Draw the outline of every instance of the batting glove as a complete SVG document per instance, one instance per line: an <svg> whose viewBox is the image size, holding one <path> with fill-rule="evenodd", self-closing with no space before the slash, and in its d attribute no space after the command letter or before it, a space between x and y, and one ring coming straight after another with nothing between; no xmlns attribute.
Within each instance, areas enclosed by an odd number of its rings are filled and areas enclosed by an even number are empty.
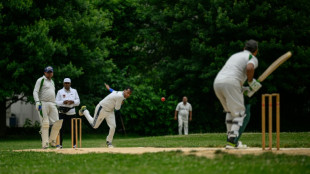
<svg viewBox="0 0 310 174"><path fill-rule="evenodd" d="M248 86L242 86L242 93L246 94L250 91L251 91L250 87Z"/></svg>
<svg viewBox="0 0 310 174"><path fill-rule="evenodd" d="M42 106L41 102L36 102L36 109L37 111L41 111L42 110Z"/></svg>
<svg viewBox="0 0 310 174"><path fill-rule="evenodd" d="M248 82L249 85L251 89L251 91L254 91L255 92L259 90L262 86L256 79L253 79L252 82Z"/></svg>

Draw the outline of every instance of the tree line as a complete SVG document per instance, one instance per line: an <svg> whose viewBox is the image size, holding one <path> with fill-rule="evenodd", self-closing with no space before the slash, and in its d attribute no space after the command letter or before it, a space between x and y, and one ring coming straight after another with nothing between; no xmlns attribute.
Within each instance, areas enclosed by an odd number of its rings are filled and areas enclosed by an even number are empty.
<svg viewBox="0 0 310 174"><path fill-rule="evenodd" d="M281 123L283 131L309 131L310 96L309 91L310 43L309 33L310 29L309 17L310 2L303 0L265 1L251 0L247 1L203 0L192 1L182 0L163 1L157 0L116 0L110 1L88 0L48 0L43 2L38 0L26 0L22 1L0 1L0 81L0 134L5 134L5 113L10 104L20 100L33 101L32 92L36 79L43 75L44 66L50 65L54 67L54 79L57 89L62 88L62 80L66 77L72 78L72 87L78 90L82 105L87 105L91 112L97 103L108 94L103 85L106 81L113 89L121 90L126 86L133 86L135 90L131 98L126 101L121 111L127 131L143 135L176 134L178 124L172 119L176 105L186 95L193 107L193 120L190 124L189 132L216 132L225 131L224 117L221 106L213 91L213 80L230 55L242 50L246 40L255 38L259 43L259 66L255 74L256 78L274 61L281 55L288 51L292 51L293 57L281 66L263 82L263 88L250 99L245 99L252 104L252 116L247 131L260 131L260 108L261 94L277 92L281 94ZM160 97L167 97L165 102L160 101Z"/></svg>

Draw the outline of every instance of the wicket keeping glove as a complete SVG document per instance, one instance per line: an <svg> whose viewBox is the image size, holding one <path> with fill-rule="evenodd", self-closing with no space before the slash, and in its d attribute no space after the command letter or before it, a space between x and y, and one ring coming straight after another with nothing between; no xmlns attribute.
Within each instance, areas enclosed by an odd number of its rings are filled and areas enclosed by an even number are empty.
<svg viewBox="0 0 310 174"><path fill-rule="evenodd" d="M36 102L36 109L37 111L41 111L42 110L42 106L41 102Z"/></svg>

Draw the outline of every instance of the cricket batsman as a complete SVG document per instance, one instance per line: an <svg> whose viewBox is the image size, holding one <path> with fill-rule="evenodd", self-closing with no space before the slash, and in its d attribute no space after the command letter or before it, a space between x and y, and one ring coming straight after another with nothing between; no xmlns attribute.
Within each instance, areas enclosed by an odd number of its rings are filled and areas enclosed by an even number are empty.
<svg viewBox="0 0 310 174"><path fill-rule="evenodd" d="M86 108L86 106L82 106L80 110L79 111L79 115L82 116L84 115L90 124L94 129L97 129L100 125L104 119L105 119L110 129L109 128L109 133L106 139L106 144L108 148L112 148L114 147L112 144L113 139L115 131L116 125L115 115L114 110L119 110L124 100L130 97L131 93L132 95L133 88L129 87L127 87L122 91L116 91L112 89L108 89L111 93L108 95L102 100L97 105L94 112L94 116L92 117L89 112Z"/></svg>
<svg viewBox="0 0 310 174"><path fill-rule="evenodd" d="M242 133L240 130L243 130L247 123L243 123L246 116L247 118L244 102L244 98L243 94L245 90L250 90L255 93L261 86L259 82L253 78L255 69L258 67L258 61L256 57L258 50L258 43L254 40L250 40L245 43L244 51L239 52L234 54L230 57L222 68L217 75L214 82L214 90L217 97L221 103L226 114L227 141L226 149L230 149L235 148L239 149L248 147L240 142L242 141L238 141L239 137ZM247 80L249 87L243 87L243 83Z"/></svg>
<svg viewBox="0 0 310 174"><path fill-rule="evenodd" d="M49 143L52 147L56 147L56 139L62 126L62 121L64 120L59 120L58 111L56 106L55 97L55 85L53 79L52 81L53 73L53 69L50 65L44 69L44 75L37 80L34 88L33 95L34 99L36 103L36 109L38 112L41 125L40 134L41 132L42 144L42 148L46 150L49 146ZM50 124L52 127L51 132L49 137L49 130Z"/></svg>

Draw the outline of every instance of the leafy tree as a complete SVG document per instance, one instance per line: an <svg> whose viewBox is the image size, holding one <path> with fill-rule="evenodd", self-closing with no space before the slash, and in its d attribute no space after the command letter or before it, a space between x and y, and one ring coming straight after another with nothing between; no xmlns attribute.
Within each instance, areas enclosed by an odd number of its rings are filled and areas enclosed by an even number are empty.
<svg viewBox="0 0 310 174"><path fill-rule="evenodd" d="M4 135L5 123L5 110L13 103L19 100L25 100L32 101L32 93L34 85L36 79L43 75L43 70L45 66L52 65L55 70L54 75L57 89L62 88L62 81L64 77L70 77L73 81L73 87L76 87L79 92L84 93L81 97L85 103L95 101L102 93L103 81L114 76L112 72L117 68L112 61L108 58L109 52L109 47L113 44L113 40L105 34L111 30L111 20L109 12L97 9L88 1L47 1L45 2L28 0L30 1L7 1L1 3L1 54L0 66L2 70L0 78L3 82L0 86L1 128L1 135ZM18 98L19 94L23 94Z"/></svg>
<svg viewBox="0 0 310 174"><path fill-rule="evenodd" d="M63 77L70 77L81 98L82 105L87 105L90 110L108 93L102 85L105 81L115 89L121 90L128 85L134 86L135 90L131 98L126 102L121 111L127 128L131 132L147 135L170 134L177 132L176 124L172 119L177 102L186 94L193 107L193 119L189 130L196 132L225 131L225 126L221 106L213 92L213 80L230 55L243 49L244 42L250 38L259 41L259 66L254 77L257 77L278 57L289 50L293 52L293 57L275 71L263 84L263 88L248 101L252 104L252 120L249 126L250 130L260 130L259 109L260 94L277 92L281 94L281 118L284 130L309 130L305 123L309 122L309 74L309 38L310 24L308 20L310 3L304 0L288 1L265 1L251 0L247 1L201 0L196 1L176 0L170 1L148 0L78 1L49 1L26 0L0 2L0 66L2 70L0 74L0 113L0 122L3 130L5 107L19 100L31 99L35 79L42 75L43 68L48 65L54 66L57 90L61 88ZM162 96L166 96L167 102L159 102ZM298 114L298 119L291 119Z"/></svg>

